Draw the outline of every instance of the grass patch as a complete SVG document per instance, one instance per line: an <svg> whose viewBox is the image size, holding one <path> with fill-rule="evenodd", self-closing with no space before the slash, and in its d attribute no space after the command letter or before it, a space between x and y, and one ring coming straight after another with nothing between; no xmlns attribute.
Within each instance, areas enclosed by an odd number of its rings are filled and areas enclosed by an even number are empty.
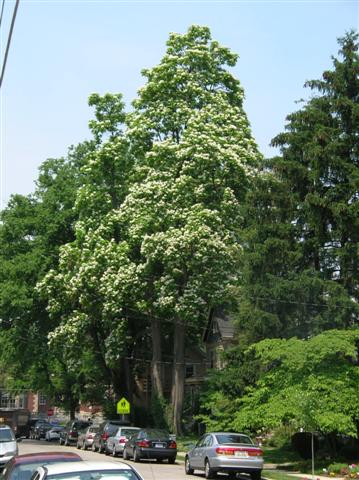
<svg viewBox="0 0 359 480"><path fill-rule="evenodd" d="M176 437L177 448L177 452L186 452L190 450L193 445L197 443L198 439L198 437L193 435L193 436Z"/></svg>
<svg viewBox="0 0 359 480"><path fill-rule="evenodd" d="M283 464L299 462L301 459L298 453L293 450L290 446L283 446L281 447L262 447L264 452L264 458L266 463Z"/></svg>
<svg viewBox="0 0 359 480"><path fill-rule="evenodd" d="M263 470L262 473L262 478L266 478L272 480L295 480L295 477L293 477L283 472L275 470Z"/></svg>

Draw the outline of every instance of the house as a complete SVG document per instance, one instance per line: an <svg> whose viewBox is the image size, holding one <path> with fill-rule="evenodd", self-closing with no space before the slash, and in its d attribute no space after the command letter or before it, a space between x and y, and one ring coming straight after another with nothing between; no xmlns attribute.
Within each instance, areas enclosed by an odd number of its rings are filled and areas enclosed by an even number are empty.
<svg viewBox="0 0 359 480"><path fill-rule="evenodd" d="M207 368L211 368L220 369L224 367L223 360L221 357L221 353L233 345L234 339L235 329L232 318L228 315L221 308L217 308L211 310L206 328L203 335L203 341L206 351L206 362Z"/></svg>

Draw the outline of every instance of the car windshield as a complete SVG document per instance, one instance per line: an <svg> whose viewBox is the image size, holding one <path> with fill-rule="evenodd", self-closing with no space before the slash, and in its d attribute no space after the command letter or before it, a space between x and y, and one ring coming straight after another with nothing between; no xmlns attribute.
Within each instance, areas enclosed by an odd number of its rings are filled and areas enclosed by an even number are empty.
<svg viewBox="0 0 359 480"><path fill-rule="evenodd" d="M117 470L100 470L86 471L55 474L47 476L47 480L139 480L139 478L133 470L119 469Z"/></svg>
<svg viewBox="0 0 359 480"><path fill-rule="evenodd" d="M253 445L253 443L249 437L245 435L237 434L218 434L217 433L216 438L219 444L238 444Z"/></svg>
<svg viewBox="0 0 359 480"><path fill-rule="evenodd" d="M6 428L0 428L0 443L8 442L10 441L14 441L15 439L13 432L10 429Z"/></svg>

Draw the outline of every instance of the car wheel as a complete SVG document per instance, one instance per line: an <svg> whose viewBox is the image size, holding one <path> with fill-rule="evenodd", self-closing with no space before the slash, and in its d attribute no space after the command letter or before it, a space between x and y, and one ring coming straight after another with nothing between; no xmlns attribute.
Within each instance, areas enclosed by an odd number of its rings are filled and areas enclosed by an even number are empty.
<svg viewBox="0 0 359 480"><path fill-rule="evenodd" d="M170 464L174 464L176 459L175 457L169 457L168 460L169 465Z"/></svg>
<svg viewBox="0 0 359 480"><path fill-rule="evenodd" d="M76 447L77 449L81 449L81 445L77 442Z"/></svg>
<svg viewBox="0 0 359 480"><path fill-rule="evenodd" d="M194 473L194 469L192 468L191 468L190 464L189 459L187 456L185 459L185 473L188 475L192 475Z"/></svg>
<svg viewBox="0 0 359 480"><path fill-rule="evenodd" d="M255 471L250 474L251 475L251 479L254 480L261 480L261 470L257 471Z"/></svg>
<svg viewBox="0 0 359 480"><path fill-rule="evenodd" d="M114 444L112 450L112 456L115 457L117 456L116 448Z"/></svg>
<svg viewBox="0 0 359 480"><path fill-rule="evenodd" d="M140 457L139 453L137 449L134 450L133 458L134 462L138 463L139 461L140 463Z"/></svg>
<svg viewBox="0 0 359 480"><path fill-rule="evenodd" d="M127 451L124 447L123 454L123 460L128 460L129 458L127 452Z"/></svg>
<svg viewBox="0 0 359 480"><path fill-rule="evenodd" d="M207 459L206 458L205 465L205 478L208 479L213 479L215 477L215 473L213 469L210 466L209 460Z"/></svg>

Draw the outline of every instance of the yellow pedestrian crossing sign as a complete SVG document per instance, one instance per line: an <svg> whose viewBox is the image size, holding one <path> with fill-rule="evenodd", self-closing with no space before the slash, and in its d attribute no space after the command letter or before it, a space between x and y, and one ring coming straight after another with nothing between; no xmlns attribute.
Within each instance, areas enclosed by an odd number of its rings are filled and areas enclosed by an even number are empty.
<svg viewBox="0 0 359 480"><path fill-rule="evenodd" d="M117 406L117 413L120 414L130 414L130 404L126 398L124 397L123 397L118 401Z"/></svg>

